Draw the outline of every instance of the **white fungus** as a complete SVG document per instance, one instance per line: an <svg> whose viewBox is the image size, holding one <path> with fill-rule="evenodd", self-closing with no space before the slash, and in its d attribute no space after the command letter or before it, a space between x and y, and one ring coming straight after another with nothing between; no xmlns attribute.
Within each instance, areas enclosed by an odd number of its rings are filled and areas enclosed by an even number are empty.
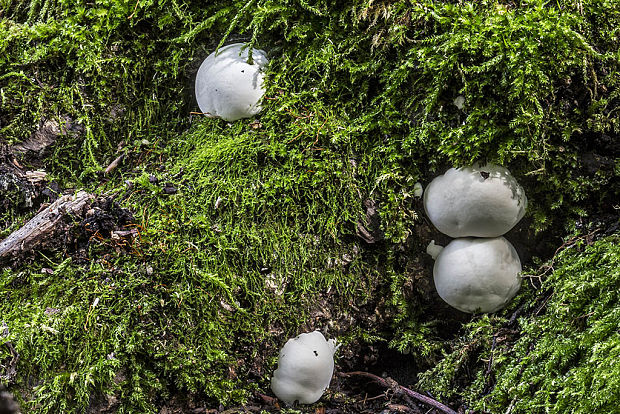
<svg viewBox="0 0 620 414"><path fill-rule="evenodd" d="M441 298L450 305L464 312L472 313L478 311L487 313L494 312L504 307L516 294L520 287L521 280L519 274L521 270L521 264L517 253L512 244L502 237L495 238L461 238L453 240L441 251L436 259L433 271L434 279L437 291Z"/></svg>
<svg viewBox="0 0 620 414"><path fill-rule="evenodd" d="M428 254L434 259L432 260L436 260L437 256L440 254L444 247L436 244L434 240L430 240L432 241L427 245L426 252Z"/></svg>
<svg viewBox="0 0 620 414"><path fill-rule="evenodd" d="M527 206L527 199L524 191L507 169L493 165L487 165L482 167L476 166L448 170L445 174L437 177L427 186L424 196L424 206L429 219L439 231L453 238L462 237L497 237L503 235L515 226L525 213Z"/></svg>
<svg viewBox="0 0 620 414"><path fill-rule="evenodd" d="M465 97L463 95L459 95L454 99L453 104L460 110L462 110L464 106L465 101Z"/></svg>
<svg viewBox="0 0 620 414"><path fill-rule="evenodd" d="M304 333L288 341L280 351L278 363L278 367L275 371L271 380L271 389L278 398L288 404L292 404L296 401L302 404L310 404L318 401L328 387L332 377L334 366L333 354L337 348L335 339L328 340L318 331L308 333Z"/></svg>
<svg viewBox="0 0 620 414"><path fill-rule="evenodd" d="M210 117L218 117L228 121L232 121L253 116L261 111L260 101L264 93L263 82L264 75L262 69L269 62L263 50L253 49L252 54L253 64L248 64L248 50L242 42L223 47L216 52L210 54L202 63L196 76L195 91L197 101L201 111Z"/></svg>
<svg viewBox="0 0 620 414"><path fill-rule="evenodd" d="M414 185L413 190L414 197L420 198L423 196L424 190L422 185L420 182L416 182Z"/></svg>

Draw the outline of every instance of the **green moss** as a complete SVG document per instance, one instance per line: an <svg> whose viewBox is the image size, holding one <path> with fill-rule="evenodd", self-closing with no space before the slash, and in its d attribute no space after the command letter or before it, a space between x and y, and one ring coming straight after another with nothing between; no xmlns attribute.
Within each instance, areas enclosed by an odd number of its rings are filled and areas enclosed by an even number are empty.
<svg viewBox="0 0 620 414"><path fill-rule="evenodd" d="M268 83L271 108L303 115L305 106L314 116L291 125L291 117L278 128L278 140L299 136L298 142L325 144L353 141L357 153L377 153L382 174L373 174L369 179L388 176L387 191L397 195L396 204L410 185L406 178L446 164L466 164L483 159L512 165L516 175L528 181L532 212L540 229L549 225L561 207L583 213L576 203L604 187L615 173L613 165L592 174L577 167L582 153L593 150L589 141L597 134L617 134L618 82L617 30L620 18L618 8L609 2L593 1L581 10L568 1L549 6L533 0L517 6L491 1L458 6L429 0L409 7L406 2L357 2L350 8L323 2L228 2L205 7L174 1L133 5L102 1L93 7L75 1L48 2L27 8L7 1L7 18L0 25L3 34L0 82L3 93L1 133L11 141L27 138L41 119L69 115L86 129L80 138L61 143L49 166L63 180L75 185L113 159L113 153L120 140L161 137L167 142L187 127L187 113L195 107L190 90L196 64L233 29L269 50L272 60ZM398 221L388 228L396 237L405 235L407 223ZM462 112L451 103L460 94L466 99ZM398 209L390 204L385 213Z"/></svg>
<svg viewBox="0 0 620 414"><path fill-rule="evenodd" d="M483 412L504 412L509 408L516 413L576 413L615 412L620 393L620 383L617 379L620 373L619 353L620 339L617 329L617 318L620 311L618 293L620 285L620 249L616 235L588 244L583 237L572 243L538 272L543 274L553 269L536 292L529 291L521 296L521 307L532 310L526 316L520 317L514 326L501 316L483 317L466 325L466 332L459 341L453 344L453 351L445 355L436 368L422 376L421 386L433 390L444 398L460 396L470 408ZM507 319L518 305L516 304L503 314Z"/></svg>
<svg viewBox="0 0 620 414"><path fill-rule="evenodd" d="M90 243L85 261L75 261L62 252L48 259L41 255L19 269L5 270L0 283L0 312L21 357L16 384L32 412L82 412L99 392L119 394L122 412L151 412L177 392L228 404L241 402L255 389L264 390L280 342L309 322L316 301L330 299L334 316L356 316L349 306L384 301L393 331L375 332L363 324L344 330L348 340L388 341L395 349L413 351L423 365L437 359L444 346L439 332L441 325L430 308L433 299L417 286L425 240L415 231L422 206L411 194L415 181L427 182L446 167L485 159L507 165L527 190L535 230L568 227L576 215L589 215L618 197L616 160L609 161L604 136L617 137L620 7L613 2L591 1L581 9L569 1L481 2L459 5L436 1L354 1L350 6L328 1L220 1L207 4L172 0L135 2L59 0L23 2L0 0L0 139L8 145L28 138L43 119L72 119L84 132L60 136L43 165L63 187L80 187L111 195L135 212L141 239L127 249L108 239ZM192 79L201 60L221 42L244 39L268 51L267 95L258 123L189 118L195 108ZM356 239L356 225L365 221L364 199L377 201L385 240L371 247ZM584 166L582 155L595 151L604 158L594 173ZM104 177L101 169L118 156L119 145L127 157L116 171ZM481 320L476 328L490 335L493 320ZM170 182L179 192L164 195L162 183ZM2 234L17 227L18 212L1 215L16 220ZM466 100L462 112L452 102L461 94ZM472 333L471 353L483 349Z"/></svg>

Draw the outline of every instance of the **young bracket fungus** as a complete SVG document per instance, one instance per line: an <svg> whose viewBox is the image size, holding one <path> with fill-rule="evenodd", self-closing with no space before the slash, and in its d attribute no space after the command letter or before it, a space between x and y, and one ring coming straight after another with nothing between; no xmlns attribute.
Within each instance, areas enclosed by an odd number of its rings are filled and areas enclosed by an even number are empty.
<svg viewBox="0 0 620 414"><path fill-rule="evenodd" d="M261 110L260 101L264 93L263 82L264 75L262 69L268 62L264 51L253 49L252 54L253 64L248 64L248 48L244 48L245 44L238 43L226 46L211 54L203 61L196 76L195 91L197 101L201 111L210 117L218 117L228 121L233 121L258 114Z"/></svg>
<svg viewBox="0 0 620 414"><path fill-rule="evenodd" d="M318 330L310 333L304 333L288 341L281 350L279 356L278 367L275 371L271 380L271 389L278 398L288 404L292 404L296 401L302 404L310 404L318 401L329 385L333 373L334 365L333 356L337 348L335 340L331 339L328 342Z"/></svg>
<svg viewBox="0 0 620 414"><path fill-rule="evenodd" d="M523 189L506 168L493 165L487 165L482 167L476 166L449 170L443 175L437 177L427 186L424 196L424 207L429 218L438 230L447 235L454 238L463 237L497 237L503 235L515 226L525 213L527 206L527 199Z"/></svg>
<svg viewBox="0 0 620 414"><path fill-rule="evenodd" d="M463 238L455 239L440 251L436 259L433 271L434 279L437 291L441 298L450 305L464 312L472 313L478 311L488 313L494 312L505 306L516 294L520 287L520 281L521 264L517 253L512 244L502 237L495 238Z"/></svg>

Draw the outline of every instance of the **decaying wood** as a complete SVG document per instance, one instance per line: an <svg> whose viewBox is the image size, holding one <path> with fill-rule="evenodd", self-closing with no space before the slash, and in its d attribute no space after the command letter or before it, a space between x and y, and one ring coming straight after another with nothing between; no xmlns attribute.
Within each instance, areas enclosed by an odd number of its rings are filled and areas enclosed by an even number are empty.
<svg viewBox="0 0 620 414"><path fill-rule="evenodd" d="M16 168L12 169L7 167L5 164L0 167L0 197L2 197L0 204L2 208L7 209L11 206L18 206L22 208L29 208L33 206L33 201L40 193L45 181L46 173L42 171L28 171L24 173Z"/></svg>
<svg viewBox="0 0 620 414"><path fill-rule="evenodd" d="M9 211L14 210L19 211L31 208L40 203L45 196L46 190L48 186L46 173L40 170L34 171L25 171L25 169L11 153L9 148L5 145L0 145L0 211ZM0 221L0 227L8 224Z"/></svg>
<svg viewBox="0 0 620 414"><path fill-rule="evenodd" d="M77 134L84 130L82 126L75 122L68 116L61 116L58 120L52 119L43 120L39 128L29 137L22 142L12 146L10 150L12 154L17 155L32 154L38 157L48 150L57 140L61 136L69 134Z"/></svg>
<svg viewBox="0 0 620 414"><path fill-rule="evenodd" d="M34 200L40 195L41 191L45 184L46 173L43 171L28 171L24 172L13 165L0 162L0 208L7 210L12 207L29 208L33 206Z"/></svg>
<svg viewBox="0 0 620 414"><path fill-rule="evenodd" d="M37 170L35 171L26 171L25 174L26 179L30 182L34 184L45 181L47 174L45 171Z"/></svg>
<svg viewBox="0 0 620 414"><path fill-rule="evenodd" d="M374 200L366 199L363 203L366 210L366 217L362 220L358 220L356 227L356 234L366 242L370 244L373 244L384 239L384 234L382 230L378 210L378 205Z"/></svg>
<svg viewBox="0 0 620 414"><path fill-rule="evenodd" d="M93 199L92 195L84 191L80 191L75 195L64 195L38 214L21 228L15 231L0 243L0 264L13 257L18 256L20 252L33 250L50 238L56 233L63 230L65 219L69 217L82 216L85 208L89 201Z"/></svg>
<svg viewBox="0 0 620 414"><path fill-rule="evenodd" d="M24 153L30 151L35 153L39 153L43 151L53 144L58 136L62 134L61 128L58 122L54 120L46 120L41 127L28 138L22 142L13 146L11 149L13 153Z"/></svg>

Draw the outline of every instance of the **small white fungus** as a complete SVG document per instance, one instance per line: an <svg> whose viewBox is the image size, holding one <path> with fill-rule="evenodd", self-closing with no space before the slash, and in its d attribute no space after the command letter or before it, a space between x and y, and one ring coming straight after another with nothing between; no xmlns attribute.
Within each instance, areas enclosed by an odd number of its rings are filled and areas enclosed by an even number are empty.
<svg viewBox="0 0 620 414"><path fill-rule="evenodd" d="M311 404L319 400L329 385L333 374L334 364L333 356L337 348L336 341L332 339L328 340L318 331L303 333L293 339L289 339L281 350L279 356L278 367L275 371L271 380L271 389L278 398L288 404L292 404L296 401L302 404Z"/></svg>
<svg viewBox="0 0 620 414"><path fill-rule="evenodd" d="M253 64L248 64L248 49L243 42L222 47L218 52L211 53L202 63L196 76L195 91L197 101L201 111L210 117L218 117L228 121L232 121L253 116L261 111L260 102L264 94L263 81L264 75L262 70L268 62L264 51L256 49L252 51Z"/></svg>
<svg viewBox="0 0 620 414"><path fill-rule="evenodd" d="M413 191L414 197L420 198L423 196L424 190L422 185L420 182L416 182L414 185Z"/></svg>
<svg viewBox="0 0 620 414"><path fill-rule="evenodd" d="M521 280L519 274L521 270L521 264L517 253L512 244L502 237L495 238L461 238L451 241L437 256L433 271L435 286L440 297L450 305L464 312L472 313L478 311L487 313L494 312L504 307L516 294L520 288Z"/></svg>
<svg viewBox="0 0 620 414"><path fill-rule="evenodd" d="M437 256L440 254L444 247L436 244L434 240L430 240L432 241L427 245L426 252L428 254L434 259L432 260L436 260Z"/></svg>
<svg viewBox="0 0 620 414"><path fill-rule="evenodd" d="M465 101L465 97L462 95L460 95L456 97L453 102L456 107L460 110L462 110L464 106Z"/></svg>
<svg viewBox="0 0 620 414"><path fill-rule="evenodd" d="M454 238L463 237L497 237L503 235L515 226L524 215L527 207L527 200L524 190L506 168L493 165L485 165L450 169L444 174L437 177L427 186L424 196L424 206L429 219L438 230L447 235Z"/></svg>

